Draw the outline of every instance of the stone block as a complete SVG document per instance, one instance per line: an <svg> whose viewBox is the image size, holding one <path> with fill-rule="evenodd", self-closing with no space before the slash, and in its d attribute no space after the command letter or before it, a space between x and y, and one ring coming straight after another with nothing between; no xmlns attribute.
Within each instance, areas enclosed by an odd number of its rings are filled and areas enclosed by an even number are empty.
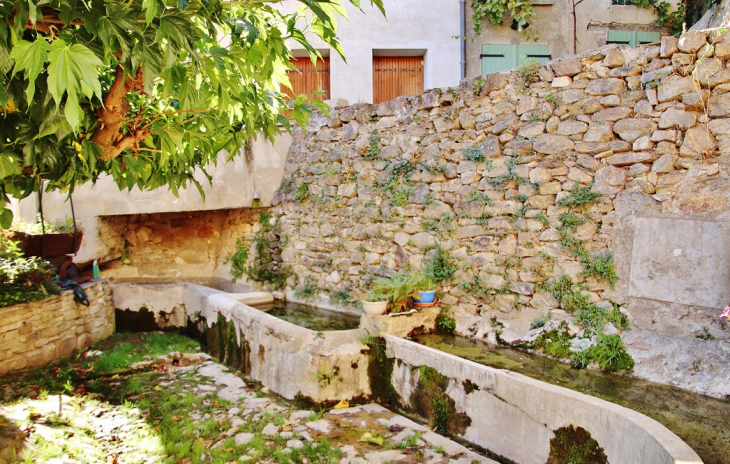
<svg viewBox="0 0 730 464"><path fill-rule="evenodd" d="M628 295L641 298L692 305L719 308L727 304L727 286L730 281L730 268L724 264L730 259L730 235L723 223L663 218L637 218L633 236L634 249L631 258L631 270Z"/></svg>
<svg viewBox="0 0 730 464"><path fill-rule="evenodd" d="M615 95L619 95L626 91L626 83L623 79L617 78L605 78L603 79L597 79L589 82L585 90L588 95L602 96L614 94Z"/></svg>
<svg viewBox="0 0 730 464"><path fill-rule="evenodd" d="M680 37L677 44L677 48L684 53L695 53L707 43L707 34L702 31L688 31Z"/></svg>
<svg viewBox="0 0 730 464"><path fill-rule="evenodd" d="M581 63L578 58L572 58L570 59L565 59L561 60L551 63L552 72L553 71L557 77L564 76L574 76L582 72L582 68Z"/></svg>

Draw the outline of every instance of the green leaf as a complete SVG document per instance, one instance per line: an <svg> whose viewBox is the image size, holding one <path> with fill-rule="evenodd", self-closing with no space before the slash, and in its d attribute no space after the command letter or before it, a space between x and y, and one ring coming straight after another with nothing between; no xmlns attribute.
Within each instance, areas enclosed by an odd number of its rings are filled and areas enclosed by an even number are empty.
<svg viewBox="0 0 730 464"><path fill-rule="evenodd" d="M0 154L0 178L3 178L20 174L22 171L22 166L20 157L11 152L5 151Z"/></svg>
<svg viewBox="0 0 730 464"><path fill-rule="evenodd" d="M78 101L78 95L74 92L69 92L64 109L64 114L72 129L76 131L80 128L80 124L82 111Z"/></svg>
<svg viewBox="0 0 730 464"><path fill-rule="evenodd" d="M82 93L89 98L94 94L101 102L102 98L100 81L98 77L99 73L97 67L104 65L93 52L85 46L80 44L67 45L62 39L56 39L53 44L49 55L50 63L48 67L48 88L59 107L64 93L68 92L69 96L74 93L72 106L78 106L78 94ZM66 118L74 129L78 129L79 120L76 108L72 108L71 112L66 114Z"/></svg>
<svg viewBox="0 0 730 464"><path fill-rule="evenodd" d="M153 19L157 16L158 10L158 5L157 0L143 0L142 4L142 8L145 12L145 20L148 25L152 23Z"/></svg>
<svg viewBox="0 0 730 464"><path fill-rule="evenodd" d="M26 98L30 101L34 97L36 79L40 73L44 70L45 63L49 60L49 53L51 50L51 45L43 38L30 42L23 40L19 41L13 48L10 53L10 58L15 59L15 65L13 69L13 76L20 71L24 72L25 78L29 80L29 84L26 90Z"/></svg>
<svg viewBox="0 0 730 464"><path fill-rule="evenodd" d="M37 7L33 0L28 0L29 14L29 18L32 24L35 25L37 21Z"/></svg>
<svg viewBox="0 0 730 464"><path fill-rule="evenodd" d="M0 227L3 229L8 229L11 227L13 219L13 212L5 205L0 214Z"/></svg>

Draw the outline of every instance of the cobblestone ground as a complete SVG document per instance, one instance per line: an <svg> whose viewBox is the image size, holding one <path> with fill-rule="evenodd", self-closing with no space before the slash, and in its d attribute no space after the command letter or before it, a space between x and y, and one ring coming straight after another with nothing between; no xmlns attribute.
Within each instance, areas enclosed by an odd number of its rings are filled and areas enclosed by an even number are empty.
<svg viewBox="0 0 730 464"><path fill-rule="evenodd" d="M323 411L301 410L262 387L245 381L204 354L178 354L174 353L156 360L137 363L121 374L97 377L91 381L79 382L74 391L61 396L61 411L59 415L59 395L48 393L35 385L20 386L0 377L0 387L6 400L0 403L0 431L4 437L0 443L0 462L97 463L196 463L201 462L294 463L490 463L494 462L404 417L375 404L353 406L341 404L334 409Z"/></svg>

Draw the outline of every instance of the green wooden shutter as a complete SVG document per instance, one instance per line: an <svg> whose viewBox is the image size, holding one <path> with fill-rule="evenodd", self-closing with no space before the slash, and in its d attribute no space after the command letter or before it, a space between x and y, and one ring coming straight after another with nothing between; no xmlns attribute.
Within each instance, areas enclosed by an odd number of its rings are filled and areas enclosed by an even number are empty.
<svg viewBox="0 0 730 464"><path fill-rule="evenodd" d="M525 44L518 45L519 61L518 66L527 61L536 61L542 65L550 59L549 50L547 45Z"/></svg>
<svg viewBox="0 0 730 464"><path fill-rule="evenodd" d="M610 43L616 44L621 47L634 46L635 42L635 32L631 31L607 31L607 44L612 44Z"/></svg>
<svg viewBox="0 0 730 464"><path fill-rule="evenodd" d="M638 45L656 42L660 41L661 35L659 32L636 31L608 31L607 36L607 43L614 43L621 47L629 46L634 47Z"/></svg>
<svg viewBox="0 0 730 464"><path fill-rule="evenodd" d="M661 41L661 36L660 32L654 32L636 31L637 39L637 44L645 44L657 42Z"/></svg>
<svg viewBox="0 0 730 464"><path fill-rule="evenodd" d="M481 47L482 71L483 75L489 74L515 68L527 61L533 60L543 64L550 59L549 50L548 45L522 44L517 45L509 44L483 44Z"/></svg>
<svg viewBox="0 0 730 464"><path fill-rule="evenodd" d="M510 63L512 63L517 59L515 58L516 50L514 46L510 45L483 44L481 47L482 67L482 75L492 74L512 67Z"/></svg>

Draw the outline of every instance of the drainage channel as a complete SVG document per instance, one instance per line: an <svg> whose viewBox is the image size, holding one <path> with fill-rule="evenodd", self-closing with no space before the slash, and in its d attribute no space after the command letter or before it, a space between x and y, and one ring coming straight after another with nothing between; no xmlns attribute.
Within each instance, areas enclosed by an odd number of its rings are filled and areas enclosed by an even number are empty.
<svg viewBox="0 0 730 464"><path fill-rule="evenodd" d="M416 336L412 341L486 366L513 371L549 383L600 398L642 413L661 423L692 447L706 464L730 464L730 427L730 402L694 393L678 388L634 378L588 370L579 370L541 355L535 355L511 348L492 345L458 336L429 334Z"/></svg>

